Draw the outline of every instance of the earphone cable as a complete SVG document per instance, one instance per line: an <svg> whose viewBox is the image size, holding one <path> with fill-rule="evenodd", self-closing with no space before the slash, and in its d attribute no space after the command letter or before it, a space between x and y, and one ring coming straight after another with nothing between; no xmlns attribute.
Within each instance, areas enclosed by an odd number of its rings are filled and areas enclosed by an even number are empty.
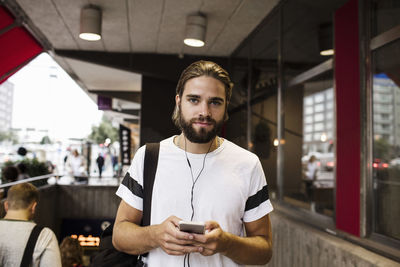
<svg viewBox="0 0 400 267"><path fill-rule="evenodd" d="M191 197L191 207L192 211L191 220L192 222L194 215L194 207L193 203L194 187L196 183L204 169L205 165L205 161L206 157L210 151L212 145L216 137L215 136L212 142L211 142L207 152L204 157L202 167L199 173L196 178L197 179L194 179L192 167L186 152L187 148L186 137L184 138L185 146L185 150L184 148L186 158L190 171L192 180ZM187 260L188 267L190 267L190 260L189 262L190 257L190 253L184 255L184 267L186 267L186 262Z"/></svg>

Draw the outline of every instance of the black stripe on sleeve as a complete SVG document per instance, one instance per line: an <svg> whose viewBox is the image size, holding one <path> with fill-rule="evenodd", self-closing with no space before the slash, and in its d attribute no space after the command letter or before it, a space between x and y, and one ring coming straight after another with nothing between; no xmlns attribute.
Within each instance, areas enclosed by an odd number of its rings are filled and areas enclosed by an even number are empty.
<svg viewBox="0 0 400 267"><path fill-rule="evenodd" d="M122 184L128 188L133 194L141 198L143 198L143 188L135 179L130 176L129 172L128 171L123 179Z"/></svg>
<svg viewBox="0 0 400 267"><path fill-rule="evenodd" d="M251 210L252 209L258 206L269 199L268 189L268 185L265 185L264 187L255 194L251 196L247 199L245 207L245 211Z"/></svg>

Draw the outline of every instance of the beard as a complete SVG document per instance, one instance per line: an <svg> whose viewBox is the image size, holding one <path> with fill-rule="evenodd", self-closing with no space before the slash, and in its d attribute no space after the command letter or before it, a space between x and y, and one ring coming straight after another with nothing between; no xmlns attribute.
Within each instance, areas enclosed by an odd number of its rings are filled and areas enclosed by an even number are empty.
<svg viewBox="0 0 400 267"><path fill-rule="evenodd" d="M214 139L221 130L223 125L224 121L223 119L217 122L217 121L208 116L207 117L201 116L197 118L194 118L189 121L186 121L183 116L179 108L179 121L180 127L186 137L190 142L195 143L199 143L201 144L208 143ZM212 129L208 130L202 127L197 132L193 125L196 122L206 122L213 125Z"/></svg>

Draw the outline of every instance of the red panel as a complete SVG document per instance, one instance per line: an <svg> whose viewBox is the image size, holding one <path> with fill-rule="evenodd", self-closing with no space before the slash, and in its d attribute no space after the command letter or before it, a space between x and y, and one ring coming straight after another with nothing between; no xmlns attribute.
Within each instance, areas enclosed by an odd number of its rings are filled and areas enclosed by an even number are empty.
<svg viewBox="0 0 400 267"><path fill-rule="evenodd" d="M42 48L30 34L26 30L21 27L16 27L7 32L0 36L0 77L8 73L10 76L11 72L15 72L16 68L17 68L27 62L41 52L42 52Z"/></svg>
<svg viewBox="0 0 400 267"><path fill-rule="evenodd" d="M14 19L8 11L4 8L0 6L0 29L2 29L9 25L13 23Z"/></svg>
<svg viewBox="0 0 400 267"><path fill-rule="evenodd" d="M359 46L358 23L358 0L349 0L346 4L335 12L335 75L337 119L337 157L336 200L336 227L341 230L357 236L359 236L360 230L360 89Z"/></svg>

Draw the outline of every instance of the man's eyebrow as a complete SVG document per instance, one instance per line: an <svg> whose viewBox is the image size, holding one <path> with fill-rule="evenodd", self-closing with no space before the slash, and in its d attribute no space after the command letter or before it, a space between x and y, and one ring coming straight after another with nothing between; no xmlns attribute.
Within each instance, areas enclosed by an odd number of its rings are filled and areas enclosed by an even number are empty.
<svg viewBox="0 0 400 267"><path fill-rule="evenodd" d="M220 97L212 97L208 99L211 101L215 101L224 102L224 99Z"/></svg>
<svg viewBox="0 0 400 267"><path fill-rule="evenodd" d="M200 98L200 96L199 95L190 94L185 96L187 97L185 98Z"/></svg>

